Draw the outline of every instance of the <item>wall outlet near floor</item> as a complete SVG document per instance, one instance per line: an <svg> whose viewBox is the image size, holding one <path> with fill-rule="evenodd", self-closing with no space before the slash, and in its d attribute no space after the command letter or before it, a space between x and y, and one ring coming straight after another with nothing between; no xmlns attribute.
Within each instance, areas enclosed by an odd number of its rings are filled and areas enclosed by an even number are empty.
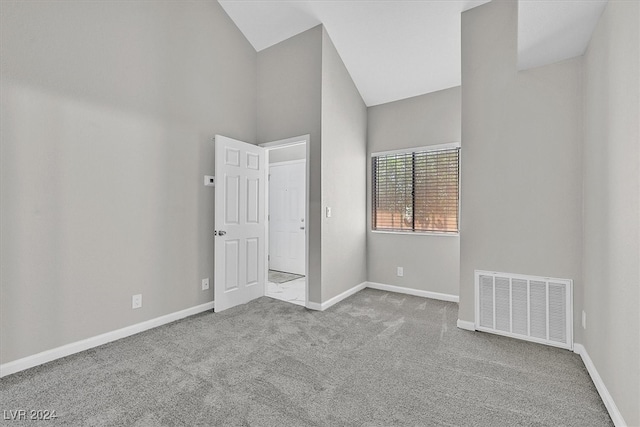
<svg viewBox="0 0 640 427"><path fill-rule="evenodd" d="M209 288L209 278L204 278L206 279L202 279L202 290L208 290Z"/></svg>
<svg viewBox="0 0 640 427"><path fill-rule="evenodd" d="M582 325L583 329L586 329L586 313L583 309L582 314Z"/></svg>
<svg viewBox="0 0 640 427"><path fill-rule="evenodd" d="M132 309L142 308L142 294L137 294L132 296Z"/></svg>
<svg viewBox="0 0 640 427"><path fill-rule="evenodd" d="M397 267L397 276L399 277L403 277L403 267Z"/></svg>

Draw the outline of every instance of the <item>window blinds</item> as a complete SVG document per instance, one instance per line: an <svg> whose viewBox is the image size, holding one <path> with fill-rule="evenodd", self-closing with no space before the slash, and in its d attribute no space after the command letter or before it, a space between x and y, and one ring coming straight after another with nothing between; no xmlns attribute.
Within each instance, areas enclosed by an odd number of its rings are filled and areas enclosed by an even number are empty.
<svg viewBox="0 0 640 427"><path fill-rule="evenodd" d="M372 158L373 186L373 229L381 231L393 231L457 233L459 229L458 211L459 199L459 148L434 151L419 151L376 156Z"/></svg>

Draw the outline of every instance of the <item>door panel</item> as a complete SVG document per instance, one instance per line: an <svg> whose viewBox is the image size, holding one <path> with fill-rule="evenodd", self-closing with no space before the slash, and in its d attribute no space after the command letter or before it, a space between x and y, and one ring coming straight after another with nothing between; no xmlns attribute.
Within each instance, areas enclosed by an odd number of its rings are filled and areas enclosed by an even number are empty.
<svg viewBox="0 0 640 427"><path fill-rule="evenodd" d="M238 240L226 240L224 244L225 251L224 255L225 259L225 290L229 291L238 290L239 262L239 244Z"/></svg>
<svg viewBox="0 0 640 427"><path fill-rule="evenodd" d="M236 305L243 304L263 295L265 282L266 234L265 195L267 172L265 151L261 147L217 135L215 141L215 174L216 178L215 211L215 260L214 283L215 311L219 312Z"/></svg>
<svg viewBox="0 0 640 427"><path fill-rule="evenodd" d="M247 241L247 285L250 286L258 283L259 275L259 240L256 238L248 238Z"/></svg>
<svg viewBox="0 0 640 427"><path fill-rule="evenodd" d="M252 153L247 153L247 168L250 169L255 170L259 170L259 163L260 159L259 156Z"/></svg>
<svg viewBox="0 0 640 427"><path fill-rule="evenodd" d="M225 147L225 163L226 165L235 166L239 166L240 164L240 150L227 147L226 149Z"/></svg>
<svg viewBox="0 0 640 427"><path fill-rule="evenodd" d="M260 180L258 179L251 178L247 180L247 215L246 222L256 224L259 222L259 209L260 187Z"/></svg>
<svg viewBox="0 0 640 427"><path fill-rule="evenodd" d="M238 215L240 208L239 204L240 200L239 187L239 176L225 176L225 203L226 207L225 212L225 224L239 224L239 215Z"/></svg>

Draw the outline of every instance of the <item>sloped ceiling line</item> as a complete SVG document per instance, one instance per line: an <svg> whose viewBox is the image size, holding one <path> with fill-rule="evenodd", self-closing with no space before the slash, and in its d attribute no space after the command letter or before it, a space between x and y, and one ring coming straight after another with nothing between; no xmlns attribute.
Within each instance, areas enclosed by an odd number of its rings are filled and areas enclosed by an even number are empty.
<svg viewBox="0 0 640 427"><path fill-rule="evenodd" d="M490 0L390 0L386 1L356 0L327 1L313 0L283 1L279 0L219 0L220 4L258 52L322 23L325 27L368 107L461 85L460 15L463 11L482 5ZM559 61L583 54L607 0L519 0L518 65L521 70Z"/></svg>

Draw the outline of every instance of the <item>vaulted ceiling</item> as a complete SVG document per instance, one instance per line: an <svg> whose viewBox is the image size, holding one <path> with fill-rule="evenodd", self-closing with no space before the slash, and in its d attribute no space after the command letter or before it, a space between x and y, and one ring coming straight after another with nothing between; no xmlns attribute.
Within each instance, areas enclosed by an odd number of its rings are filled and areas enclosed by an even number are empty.
<svg viewBox="0 0 640 427"><path fill-rule="evenodd" d="M461 12L488 2L490 0L342 0L338 1L314 0L281 1L277 0L219 0L219 2L256 50L259 51L322 23L330 36L367 105L372 106L460 85L461 81ZM607 0L519 0L518 33L518 63L520 70L544 65L583 54Z"/></svg>

